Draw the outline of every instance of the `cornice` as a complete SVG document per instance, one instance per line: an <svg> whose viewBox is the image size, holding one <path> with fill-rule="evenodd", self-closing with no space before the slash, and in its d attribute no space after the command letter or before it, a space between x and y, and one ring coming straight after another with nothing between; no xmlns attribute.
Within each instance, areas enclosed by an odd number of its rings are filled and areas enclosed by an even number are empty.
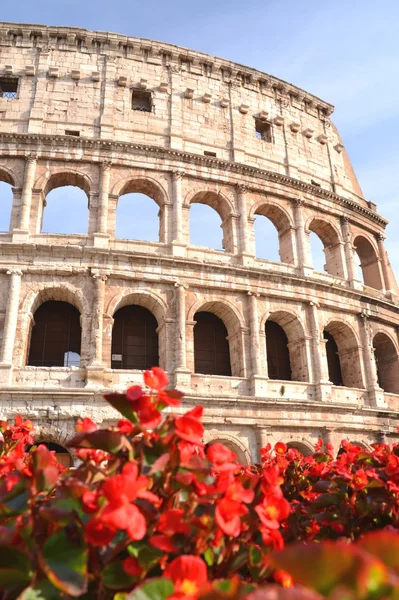
<svg viewBox="0 0 399 600"><path fill-rule="evenodd" d="M53 156L53 149L55 145L59 151L62 147L70 151L73 147L88 151L95 150L95 155L91 162L100 163L112 159L113 165L124 164L123 160L114 155L120 152L124 157L128 153L158 156L164 159L178 159L180 163L208 166L240 175L255 177L264 180L285 185L294 190L332 201L345 208L367 217L372 221L385 228L389 222L379 214L351 199L339 195L333 192L276 172L262 169L244 164L172 149L150 145L124 142L95 138L73 138L69 136L58 136L42 134L32 134L0 132L0 144L16 143L16 152L12 152L6 147L0 148L1 155L18 156L25 156L27 146L30 152L37 153L38 157L53 160L60 159ZM85 160L85 156L78 159ZM101 156L97 153L102 150ZM51 149L46 147L51 145ZM249 189L251 184L247 184Z"/></svg>
<svg viewBox="0 0 399 600"><path fill-rule="evenodd" d="M334 106L296 86L271 75L226 59L210 55L180 46L143 38L138 38L110 32L88 30L81 28L5 22L1 22L0 27L0 44L4 46L34 46L40 51L49 51L53 50L97 53L105 55L144 61L144 54L148 63L178 69L183 61L192 65L191 74L202 75L201 65L213 66L214 71L219 71L219 76L227 83L237 82L241 79L243 87L253 87L255 82L276 91L282 96L292 95L303 102L314 105L327 116L331 115L334 110Z"/></svg>

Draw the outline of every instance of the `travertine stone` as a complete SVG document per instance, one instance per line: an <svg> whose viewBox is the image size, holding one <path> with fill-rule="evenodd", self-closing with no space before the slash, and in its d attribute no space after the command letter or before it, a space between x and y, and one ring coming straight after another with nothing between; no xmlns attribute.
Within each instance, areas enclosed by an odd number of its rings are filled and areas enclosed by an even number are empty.
<svg viewBox="0 0 399 600"><path fill-rule="evenodd" d="M396 440L399 409L399 381L390 365L398 366L399 291L383 244L386 221L363 196L338 132L329 120L334 107L318 98L276 78L225 60L158 42L72 28L0 23L0 77L11 71L19 79L17 99L0 98L0 179L13 187L13 203L9 232L0 234L0 418L12 418L19 412L36 422L41 438L62 443L72 434L77 417L88 416L107 425L118 417L102 398L102 392L143 382L141 372L110 368L113 319L117 309L134 303L150 310L158 323L159 365L168 370L172 383L187 392L181 411L200 403L205 407L206 442L219 439L234 449L243 461L258 460L261 446L281 440L309 449L319 436L335 445L342 437L368 445L381 439ZM35 311L47 299L72 303L81 314L82 340L80 367L34 367L26 365ZM214 312L227 326L232 377L195 374L193 333L197 311ZM86 236L40 233L47 193L65 184L79 186L86 194L90 212ZM116 209L120 195L135 191L149 195L159 206L160 242L115 239ZM190 206L197 201L216 209L222 221L224 252L190 245L189 228ZM269 317L286 331L293 381L269 379L264 325ZM270 219L278 231L281 263L255 259L254 220L258 214ZM329 380L324 329L334 337L347 387L335 385ZM386 339L394 350L379 365L389 376L390 393L379 387L373 339ZM314 272L308 239L311 230L324 242L326 273ZM151 111L132 110L132 88L151 93ZM255 119L271 124L271 141L256 134ZM365 284L358 279L355 250L360 251ZM7 34L11 29L20 32L15 40ZM65 135L66 131L79 132L80 136Z"/></svg>

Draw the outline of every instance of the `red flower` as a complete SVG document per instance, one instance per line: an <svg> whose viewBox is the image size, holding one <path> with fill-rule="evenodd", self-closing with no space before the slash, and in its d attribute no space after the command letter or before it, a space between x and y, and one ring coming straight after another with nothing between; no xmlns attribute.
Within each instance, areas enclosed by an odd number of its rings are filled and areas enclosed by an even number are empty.
<svg viewBox="0 0 399 600"><path fill-rule="evenodd" d="M228 498L224 498L218 502L215 511L215 515L216 523L225 534L237 538L241 530L241 521L240 517L248 513L247 507L242 503L231 500Z"/></svg>
<svg viewBox="0 0 399 600"><path fill-rule="evenodd" d="M156 535L149 537L149 543L154 547L158 549L168 553L177 552L177 548L174 545L171 539L168 535L162 534Z"/></svg>
<svg viewBox="0 0 399 600"><path fill-rule="evenodd" d="M360 469L353 475L352 484L355 489L356 489L360 490L367 486L368 482L368 477L364 469Z"/></svg>
<svg viewBox="0 0 399 600"><path fill-rule="evenodd" d="M144 372L144 379L145 385L151 389L160 391L168 385L169 381L168 375L166 374L164 370L159 367L152 367L152 369Z"/></svg>
<svg viewBox="0 0 399 600"><path fill-rule="evenodd" d="M279 569L273 573L273 577L276 582L280 583L283 587L288 588L293 586L293 581L292 576L287 572L283 570Z"/></svg>
<svg viewBox="0 0 399 600"><path fill-rule="evenodd" d="M141 386L137 386L136 385L132 386L127 389L125 394L127 399L131 402L134 402L140 399L144 394L144 392Z"/></svg>
<svg viewBox="0 0 399 600"><path fill-rule="evenodd" d="M204 429L200 420L203 413L203 406L198 406L193 409L181 417L175 419L176 431L176 435L182 439L191 443L201 445L202 447L202 440Z"/></svg>
<svg viewBox="0 0 399 600"><path fill-rule="evenodd" d="M288 449L286 444L282 442L279 442L275 444L274 448L276 455L283 455L287 452L287 448Z"/></svg>
<svg viewBox="0 0 399 600"><path fill-rule="evenodd" d="M98 501L98 495L96 492L92 491L87 491L82 494L83 511L88 514L97 512L99 508Z"/></svg>
<svg viewBox="0 0 399 600"><path fill-rule="evenodd" d="M127 557L129 558L124 559L123 563L122 563L124 571L128 574L134 576L140 575L142 570L136 558L132 557Z"/></svg>
<svg viewBox="0 0 399 600"><path fill-rule="evenodd" d="M79 432L90 432L95 431L98 429L96 424L90 419L90 418L86 417L83 419L79 418L77 421L76 426L76 431Z"/></svg>
<svg viewBox="0 0 399 600"><path fill-rule="evenodd" d="M181 533L187 535L190 533L190 528L188 524L183 522L184 513L182 509L168 509L160 516L159 521L157 526L157 530L161 532L170 536L174 535L176 533Z"/></svg>
<svg viewBox="0 0 399 600"><path fill-rule="evenodd" d="M172 580L175 588L174 593L168 598L177 600L180 599L193 600L197 598L199 593L204 589L208 582L207 568L205 562L197 556L191 555L182 555L171 562L166 568L164 572L164 576Z"/></svg>
<svg viewBox="0 0 399 600"><path fill-rule="evenodd" d="M181 402L181 398L185 395L183 393L176 390L158 390L158 401L170 406L174 406L175 407L180 406Z"/></svg>
<svg viewBox="0 0 399 600"><path fill-rule="evenodd" d="M125 434L130 434L133 430L134 429L134 425L129 421L125 419L121 419L118 423L118 428L120 433Z"/></svg>
<svg viewBox="0 0 399 600"><path fill-rule="evenodd" d="M112 540L116 531L115 529L108 524L104 522L99 518L94 518L87 523L85 527L85 531L88 542L94 545L105 546L109 544Z"/></svg>
<svg viewBox="0 0 399 600"><path fill-rule="evenodd" d="M278 529L280 525L280 521L284 520L289 516L290 508L288 501L284 498L277 498L272 496L264 499L263 503L255 507L255 509L263 525L270 529Z"/></svg>
<svg viewBox="0 0 399 600"><path fill-rule="evenodd" d="M216 442L208 447L206 454L208 459L214 466L218 471L233 470L237 469L237 457L235 453L221 443Z"/></svg>

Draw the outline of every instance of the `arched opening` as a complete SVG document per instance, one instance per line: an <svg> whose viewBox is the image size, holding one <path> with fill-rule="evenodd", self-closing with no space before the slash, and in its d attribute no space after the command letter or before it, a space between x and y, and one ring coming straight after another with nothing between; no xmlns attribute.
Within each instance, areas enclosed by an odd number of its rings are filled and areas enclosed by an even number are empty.
<svg viewBox="0 0 399 600"><path fill-rule="evenodd" d="M0 181L0 233L7 233L10 228L10 222L12 207L13 200L13 196L12 185L4 181Z"/></svg>
<svg viewBox="0 0 399 600"><path fill-rule="evenodd" d="M256 257L283 263L292 264L295 262L294 255L293 240L291 223L289 217L280 207L273 204L264 204L257 207L254 213L255 218L254 229L256 253ZM264 219L257 217L266 217Z"/></svg>
<svg viewBox="0 0 399 600"><path fill-rule="evenodd" d="M378 381L379 385L386 393L399 394L399 358L394 344L390 338L384 333L377 333L373 340Z"/></svg>
<svg viewBox="0 0 399 600"><path fill-rule="evenodd" d="M265 328L267 360L268 366L268 375L270 379L291 381L292 377L287 335L282 327L277 323L271 320L267 320Z"/></svg>
<svg viewBox="0 0 399 600"><path fill-rule="evenodd" d="M232 253L234 252L234 244L233 221L230 217L232 211L228 200L220 193L205 190L197 192L189 201L190 211L189 222L190 220L190 244L203 246Z"/></svg>
<svg viewBox="0 0 399 600"><path fill-rule="evenodd" d="M216 443L220 443L227 447L230 450L236 454L236 460L246 467L249 463L246 453L241 446L229 439L223 437L219 437L221 438L214 439L208 442L205 447L206 448Z"/></svg>
<svg viewBox="0 0 399 600"><path fill-rule="evenodd" d="M301 453L304 457L305 457L309 456L313 454L313 452L306 444L302 442L292 441L293 442L288 442L287 445L288 449L294 449Z"/></svg>
<svg viewBox="0 0 399 600"><path fill-rule="evenodd" d="M338 233L330 223L321 219L315 218L309 223L310 241L314 270L320 272L326 272L333 276L344 277L344 272L341 249L340 240Z"/></svg>
<svg viewBox="0 0 399 600"><path fill-rule="evenodd" d="M88 204L88 198L86 192L76 185L62 185L54 188L47 193L44 206L41 232L46 233L69 234L87 234L89 213Z"/></svg>
<svg viewBox="0 0 399 600"><path fill-rule="evenodd" d="M212 375L231 376L232 372L231 367L229 343L227 339L228 333L226 327L221 319L211 312L202 311L195 314L194 319L196 323L194 327L194 352L195 372L198 373Z"/></svg>
<svg viewBox="0 0 399 600"><path fill-rule="evenodd" d="M74 306L66 302L49 300L40 305L34 314L34 323L32 328L28 360L27 364L31 366L62 367L80 366L81 338L80 313Z"/></svg>
<svg viewBox="0 0 399 600"><path fill-rule="evenodd" d="M138 305L129 305L121 308L114 314L114 323L112 332L111 367L114 369L130 369L145 370L159 365L158 333L157 332L158 324L154 315L147 309Z"/></svg>
<svg viewBox="0 0 399 600"><path fill-rule="evenodd" d="M339 355L338 351L338 347L332 335L328 331L324 330L323 333L324 338L326 341L326 352L328 367L329 379L334 385L341 386L343 385L343 380L342 375Z"/></svg>
<svg viewBox="0 0 399 600"><path fill-rule="evenodd" d="M357 236L354 241L354 245L358 257L360 261L360 267L363 281L365 285L380 290L383 288L379 266L379 260L376 251L369 240L362 236Z"/></svg>
<svg viewBox="0 0 399 600"><path fill-rule="evenodd" d="M278 232L273 223L266 217L262 215L257 215L254 222L255 244L256 257L260 259L269 260L275 262L279 262L280 258Z"/></svg>
<svg viewBox="0 0 399 600"><path fill-rule="evenodd" d="M190 208L190 244L200 246L208 247L220 251L224 250L223 241L222 221L216 210L209 206L201 203L195 203Z"/></svg>
<svg viewBox="0 0 399 600"><path fill-rule="evenodd" d="M72 466L73 464L72 458L68 450L59 444L52 442L41 441L36 443L32 446L27 446L26 450L28 453L33 446L38 446L44 445L51 451L55 452L55 456L58 461L63 467L68 468Z"/></svg>
<svg viewBox="0 0 399 600"><path fill-rule="evenodd" d="M116 219L115 238L143 241L160 242L160 212L159 207L153 198L145 194L139 193L127 193L119 196L116 212Z"/></svg>
<svg viewBox="0 0 399 600"><path fill-rule="evenodd" d="M311 250L313 267L315 271L321 273L325 272L325 261L324 246L322 241L317 234L311 231L309 237L309 242Z"/></svg>
<svg viewBox="0 0 399 600"><path fill-rule="evenodd" d="M118 196L115 219L115 237L117 238L141 241L161 242L165 243L165 212L164 207L166 200L164 192L160 186L155 182L151 180L138 178L129 180L123 186L121 190L117 192Z"/></svg>
<svg viewBox="0 0 399 600"><path fill-rule="evenodd" d="M324 335L327 340L327 352L329 341L330 343L331 360L335 362L331 366L331 373L329 364L329 372L330 380L335 383L332 377L338 381L337 365L337 361L336 357L338 358L341 375L341 383L336 383L336 385L342 385L346 387L359 388L363 388L363 379L360 356L360 350L358 342L351 328L344 323L337 321L331 321L325 328ZM326 338L326 334L329 334L330 338ZM336 345L332 344L331 337ZM332 356L333 352L335 356Z"/></svg>

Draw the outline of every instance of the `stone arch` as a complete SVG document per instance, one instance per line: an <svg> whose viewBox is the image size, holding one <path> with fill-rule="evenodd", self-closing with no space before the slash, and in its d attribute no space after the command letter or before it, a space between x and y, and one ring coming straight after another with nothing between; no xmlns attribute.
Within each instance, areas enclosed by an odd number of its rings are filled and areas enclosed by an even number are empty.
<svg viewBox="0 0 399 600"><path fill-rule="evenodd" d="M92 309L90 305L80 290L68 282L64 282L61 284L55 285L43 283L36 286L26 294L21 303L19 313L21 321L19 325L21 333L15 347L19 364L26 364L29 350L32 328L34 321L34 315L37 309L44 303L48 301L56 301L67 302L76 308L80 314L82 333L81 356L81 365L83 366L87 358L87 353L90 340L89 319Z"/></svg>
<svg viewBox="0 0 399 600"><path fill-rule="evenodd" d="M222 192L204 187L201 187L189 192L185 197L184 204L184 208L189 209L191 205L197 203L206 205L216 211L222 222L221 226L223 231L222 247L226 252L234 253L236 245L235 243L236 233L234 228L232 216L235 214L234 203Z"/></svg>
<svg viewBox="0 0 399 600"><path fill-rule="evenodd" d="M14 187L16 186L16 178L12 171L9 168L2 165L0 168L0 182L3 182L8 184Z"/></svg>
<svg viewBox="0 0 399 600"><path fill-rule="evenodd" d="M324 327L324 330L332 336L338 348L338 353L341 370L343 386L364 389L363 376L361 362L361 347L356 334L351 325L344 321L339 321L332 317Z"/></svg>
<svg viewBox="0 0 399 600"><path fill-rule="evenodd" d="M208 312L212 313L221 319L227 329L228 335L227 339L229 343L230 355L230 360L232 376L241 377L245 376L244 344L243 339L243 331L246 323L234 304L224 299L207 300L199 300L192 305L189 310L187 320L194 324L195 322L195 314L199 312ZM191 369L194 370L194 344L192 335L191 344L192 348L191 357Z"/></svg>
<svg viewBox="0 0 399 600"><path fill-rule="evenodd" d="M150 290L139 290L133 291L130 289L126 289L126 290L119 292L112 297L108 303L105 313L111 317L121 308L128 305L135 304L146 308L153 313L160 327L165 319L170 316L168 307L162 298Z"/></svg>
<svg viewBox="0 0 399 600"><path fill-rule="evenodd" d="M159 366L167 370L170 361L167 356L170 354L168 341L172 334L168 330L169 322L173 320L169 317L169 310L164 300L154 293L148 290L140 290L132 291L127 289L114 295L110 300L107 306L106 313L109 324L107 328L109 335L109 340L107 352L109 362L111 358L111 353L112 331L115 313L121 308L131 305L137 305L145 308L154 315L158 325L157 329L158 337Z"/></svg>
<svg viewBox="0 0 399 600"><path fill-rule="evenodd" d="M36 434L34 440L34 445L43 444L54 444L61 447L65 452L68 456L70 460L70 466L74 466L74 456L72 451L68 447L67 449L66 443L70 437L70 436L62 432L59 428L54 428L53 426L49 426L41 425L36 430ZM63 464L61 460L61 464ZM63 466L67 466L66 464Z"/></svg>
<svg viewBox="0 0 399 600"><path fill-rule="evenodd" d="M338 229L329 221L319 217L311 216L306 226L306 230L313 232L318 236L324 246L325 260L325 270L331 275L341 277L345 276L341 241L342 243L341 235Z"/></svg>
<svg viewBox="0 0 399 600"><path fill-rule="evenodd" d="M250 218L254 219L257 215L261 215L265 217L273 224L277 231L279 243L279 252L281 263L295 264L295 260L294 227L291 216L285 208L273 200L267 199L260 199L253 204L249 212Z"/></svg>
<svg viewBox="0 0 399 600"><path fill-rule="evenodd" d="M360 261L361 270L362 270L364 284L375 289L380 290L384 288L380 267L380 261L379 254L374 241L362 234L358 234L354 239L353 244Z"/></svg>
<svg viewBox="0 0 399 600"><path fill-rule="evenodd" d="M207 440L206 445L211 445L215 443L221 443L231 450L237 455L237 459L243 466L247 466L251 464L251 458L250 453L247 447L240 439L233 435L227 433L221 432L223 433L218 432L215 437L210 438L212 439Z"/></svg>
<svg viewBox="0 0 399 600"><path fill-rule="evenodd" d="M113 236L116 237L116 232L118 217L118 211L119 199L126 194L142 194L148 197L149 202L154 201L159 208L157 216L158 222L158 240L154 240L162 243L166 243L166 238L167 220L165 207L169 203L167 192L160 182L150 176L140 174L134 175L131 174L119 180L113 187L111 196L114 200L113 209L111 209L111 214L114 210L114 214L111 220L115 224L111 227Z"/></svg>
<svg viewBox="0 0 399 600"><path fill-rule="evenodd" d="M374 335L373 342L374 355L376 364L377 372L378 384L386 393L399 394L399 359L397 345L392 338L384 331L379 331Z"/></svg>
<svg viewBox="0 0 399 600"><path fill-rule="evenodd" d="M289 311L282 309L277 309L264 316L262 320L262 329L266 329L266 325L267 321L272 321L281 327L286 335L288 342L287 346L288 348L291 371L291 380L308 382L310 375L310 366L308 363L307 341L305 328L300 318L295 314Z"/></svg>
<svg viewBox="0 0 399 600"><path fill-rule="evenodd" d="M141 193L146 195L153 199L157 203L160 208L166 203L168 202L168 196L164 187L155 179L147 175L143 176L144 175L129 175L118 180L112 188L112 195L118 198L122 195L130 193Z"/></svg>
<svg viewBox="0 0 399 600"><path fill-rule="evenodd" d="M37 179L34 185L35 189L42 190L43 198L45 198L50 191L57 188L67 186L74 186L83 190L86 194L88 198L93 186L91 178L86 174L74 169L68 169L67 168L54 171L48 171Z"/></svg>
<svg viewBox="0 0 399 600"><path fill-rule="evenodd" d="M311 456L314 452L314 447L309 443L302 440L300 441L295 440L287 442L287 448L289 449L293 449L297 450L304 456Z"/></svg>

